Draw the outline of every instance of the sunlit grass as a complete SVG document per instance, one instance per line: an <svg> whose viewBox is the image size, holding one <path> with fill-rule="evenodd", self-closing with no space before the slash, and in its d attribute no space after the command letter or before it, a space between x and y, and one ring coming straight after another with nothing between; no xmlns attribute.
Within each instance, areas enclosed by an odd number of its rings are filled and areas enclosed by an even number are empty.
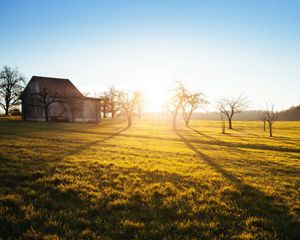
<svg viewBox="0 0 300 240"><path fill-rule="evenodd" d="M0 120L0 238L37 238L56 239L61 238L104 239L297 239L300 235L300 122L277 122L274 127L274 138L269 138L259 122L234 122L234 130L221 134L220 123L212 121L192 121L190 129L180 125L177 131L170 130L170 122L149 120L135 121L132 128L126 128L126 122L121 120L108 120L98 124L44 123Z"/></svg>

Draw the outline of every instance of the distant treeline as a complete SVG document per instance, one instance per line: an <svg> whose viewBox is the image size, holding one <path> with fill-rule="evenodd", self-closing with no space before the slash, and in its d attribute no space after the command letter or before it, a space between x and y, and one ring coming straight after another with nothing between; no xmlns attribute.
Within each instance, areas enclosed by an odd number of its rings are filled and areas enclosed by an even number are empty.
<svg viewBox="0 0 300 240"><path fill-rule="evenodd" d="M298 106L289 108L289 109L281 111L276 113L277 119L279 121L300 121L300 105ZM248 111L244 111L235 115L234 118L236 120L253 121L257 121L261 120L260 116L263 112L259 110L250 110ZM192 119L197 120L220 120L220 114L216 111L214 112L204 112L206 113L195 112L192 117Z"/></svg>

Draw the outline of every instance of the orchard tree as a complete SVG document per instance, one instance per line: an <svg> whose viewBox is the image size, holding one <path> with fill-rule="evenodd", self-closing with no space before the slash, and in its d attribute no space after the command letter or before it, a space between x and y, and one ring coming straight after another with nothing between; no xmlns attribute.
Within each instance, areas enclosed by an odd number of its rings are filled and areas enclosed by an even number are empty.
<svg viewBox="0 0 300 240"><path fill-rule="evenodd" d="M229 129L232 129L232 120L234 115L243 111L247 106L247 99L241 95L239 97L235 98L221 98L223 99L219 100L218 105L217 107L219 111L225 115L228 120Z"/></svg>
<svg viewBox="0 0 300 240"><path fill-rule="evenodd" d="M258 113L258 115L260 119L263 123L263 130L266 131L266 123L267 119L266 118L265 113L263 110L261 114L261 112Z"/></svg>
<svg viewBox="0 0 300 240"><path fill-rule="evenodd" d="M172 90L172 95L168 102L166 103L166 107L167 109L170 113L172 117L172 129L174 129L174 131L177 127L177 117L179 112L182 107L183 102L187 93L187 91L181 82L177 81L176 84L177 85L175 89Z"/></svg>
<svg viewBox="0 0 300 240"><path fill-rule="evenodd" d="M278 120L277 119L276 113L274 111L274 105L273 103L270 107L269 104L266 104L265 110L264 108L263 111L263 115L265 120L268 124L269 128L269 136L272 137L273 135L273 125L274 121Z"/></svg>
<svg viewBox="0 0 300 240"><path fill-rule="evenodd" d="M120 109L122 104L120 103L120 99L122 99L122 95L125 94L121 91L112 86L111 86L108 91L104 93L104 98L107 98L108 107L112 118L116 118L115 117L117 113Z"/></svg>
<svg viewBox="0 0 300 240"><path fill-rule="evenodd" d="M104 95L101 99L101 109L103 114L103 118L107 118L108 115L110 111L110 106L111 106L110 102L110 98L108 96Z"/></svg>
<svg viewBox="0 0 300 240"><path fill-rule="evenodd" d="M220 111L221 123L221 129L222 129L221 133L224 134L225 134L225 120L226 122L224 114L221 112Z"/></svg>
<svg viewBox="0 0 300 240"><path fill-rule="evenodd" d="M49 106L55 102L60 102L56 93L52 96L48 94L47 88L43 88L41 91L33 93L31 98L32 102L31 105L33 106L42 108L44 112L45 120L47 123L49 120Z"/></svg>
<svg viewBox="0 0 300 240"><path fill-rule="evenodd" d="M8 115L10 110L19 105L20 105L20 96L22 91L23 91L25 84L25 78L16 68L14 69L10 67L6 66L5 65L0 73L0 106L5 112L6 117Z"/></svg>
<svg viewBox="0 0 300 240"><path fill-rule="evenodd" d="M101 99L99 98L94 100L95 114L95 123L98 124L99 122L100 120L101 122Z"/></svg>
<svg viewBox="0 0 300 240"><path fill-rule="evenodd" d="M205 104L209 103L205 100L204 95L202 92L191 93L186 90L184 92L185 94L182 103L181 107L182 109L183 118L185 122L185 126L188 127L191 119L191 117L194 111L204 104Z"/></svg>
<svg viewBox="0 0 300 240"><path fill-rule="evenodd" d="M126 116L128 124L128 127L131 127L132 123L132 117L137 104L139 100L139 94L135 93L131 97L130 94L122 91L120 92L119 93L119 102Z"/></svg>

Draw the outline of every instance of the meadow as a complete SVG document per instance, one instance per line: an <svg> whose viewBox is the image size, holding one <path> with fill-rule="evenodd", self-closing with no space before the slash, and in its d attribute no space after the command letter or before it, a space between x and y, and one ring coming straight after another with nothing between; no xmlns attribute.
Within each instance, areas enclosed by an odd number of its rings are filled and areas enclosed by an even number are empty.
<svg viewBox="0 0 300 240"><path fill-rule="evenodd" d="M276 122L274 126L274 137L270 139L261 122L233 122L234 129L221 134L220 123L216 121L193 121L188 129L180 123L177 131L171 130L169 121L149 120L134 121L132 128L126 128L126 121L118 120L105 120L98 124L25 122L17 120L0 119L0 239L206 239L300 239L300 122Z"/></svg>

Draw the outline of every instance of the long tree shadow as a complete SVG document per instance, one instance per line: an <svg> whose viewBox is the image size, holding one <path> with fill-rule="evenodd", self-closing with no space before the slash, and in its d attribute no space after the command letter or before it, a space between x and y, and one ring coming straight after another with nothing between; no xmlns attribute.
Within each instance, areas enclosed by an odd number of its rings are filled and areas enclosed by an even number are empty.
<svg viewBox="0 0 300 240"><path fill-rule="evenodd" d="M199 157L203 161L235 186L240 191L240 195L233 195L231 200L236 203L238 207L244 211L243 217L247 217L251 216L259 218L262 217L268 219L268 224L260 226L263 230L274 232L275 230L274 236L276 236L280 239L297 239L300 235L300 222L293 219L288 213L288 208L283 205L274 204L270 201L270 197L266 195L260 190L249 185L245 183L230 172L224 169L213 159L194 146L192 143L177 130L174 130L175 133L185 144L187 146L196 153Z"/></svg>
<svg viewBox="0 0 300 240"><path fill-rule="evenodd" d="M187 127L190 129L199 135L200 135L208 139L209 139L219 145L221 145L228 146L228 142L223 141L217 138L213 137L198 130L194 128L190 127ZM244 152L245 152L245 151L241 149L237 149L237 151ZM224 133L227 135L231 136L233 136L227 133ZM245 139L240 138L243 140Z"/></svg>
<svg viewBox="0 0 300 240"><path fill-rule="evenodd" d="M80 198L77 192L73 190L63 191L58 190L56 186L52 186L39 181L41 179L46 177L49 178L55 174L59 168L57 164L67 156L76 155L88 148L94 145L100 144L119 135L127 129L129 129L126 127L104 138L103 137L95 141L89 142L73 148L71 149L66 149L63 154L57 154L57 156L51 156L47 159L39 158L38 159L34 158L30 160L15 159L0 154L0 186L1 192L0 209L3 206L8 209L5 214L15 216L18 221L17 223L13 223L8 219L0 217L0 238L4 237L8 239L17 239L26 231L31 227L28 224L28 220L24 219L24 214L21 206L26 204L31 201L36 208L45 211L55 212L59 210L68 209L87 209L90 207L89 202ZM47 223L49 215L43 216L39 217L38 222L32 222L32 224L40 226L43 223ZM63 236L65 229L60 228L60 229L48 227L47 231L55 232L58 234ZM32 193L32 190L38 192L39 194L33 198L30 194ZM16 195L21 196L21 200L15 199L12 197ZM36 198L41 198L41 201L36 201ZM31 190L24 192L24 189Z"/></svg>
<svg viewBox="0 0 300 240"><path fill-rule="evenodd" d="M274 136L271 138L267 137L269 136L268 134L268 130L265 131L265 135L258 135L247 132L242 130L234 129L233 129L234 131L243 133L249 135L253 136L254 138L261 137L266 137L269 138L267 139L278 140L284 143L291 144L298 146L300 146L300 145L297 144L298 141L299 143L299 139L294 139L295 142L292 143L287 141L282 141L285 139L289 139L290 141L290 138L286 137L278 136Z"/></svg>
<svg viewBox="0 0 300 240"><path fill-rule="evenodd" d="M226 142L216 138L203 133L193 128L189 127L190 129L196 133L205 137L212 140L211 142L214 144L219 145L223 145L223 146L240 148L241 151L244 147L245 149L249 148L251 149L266 150L276 151L283 152L291 152L300 153L300 149L291 148L283 147L269 146L260 144L240 143L236 143ZM193 140L189 142L199 142L202 140L193 141Z"/></svg>
<svg viewBox="0 0 300 240"><path fill-rule="evenodd" d="M247 132L243 130L237 129L231 129L234 131L243 133L254 137L262 137L259 135Z"/></svg>
<svg viewBox="0 0 300 240"><path fill-rule="evenodd" d="M118 131L113 133L108 136L99 138L99 139L78 145L78 146L67 149L64 149L63 152L56 152L53 154L45 157L31 158L30 160L22 161L18 163L21 159L11 159L9 158L11 157L0 154L0 163L4 165L12 167L12 166L17 168L21 164L23 165L24 169L33 165L35 166L34 169L36 170L45 168L51 170L53 165L54 166L59 162L63 160L66 157L77 155L91 147L95 146L96 145L102 144L111 139L117 136L121 135L122 132L126 131L129 127L125 127ZM36 178L38 178L40 174L37 174ZM3 176L0 176L1 180ZM50 174L50 171L47 173Z"/></svg>
<svg viewBox="0 0 300 240"><path fill-rule="evenodd" d="M36 180L41 176L35 175L24 176L20 179L14 179L14 187L20 185L15 193L22 194L22 199L17 201L6 197L0 201L0 205L10 208L6 213L20 221L15 223L9 218L5 218L0 225L0 237L18 239L22 239L23 234L30 229L34 229L43 233L52 233L64 238L67 232L71 231L75 238L82 239L79 234L88 227L94 233L103 235L110 239L179 239L178 236L190 236L199 239L215 239L215 234L218 234L218 230L210 231L204 226L191 226L188 232L179 227L174 223L192 220L211 222L214 218L225 218L225 212L217 213L213 216L206 214L191 214L192 205L188 205L185 198L176 198L178 194L176 185L188 189L193 185L199 194L202 187L192 178L184 177L179 174L156 170L152 171L134 167L119 167L113 164L105 164L97 163L97 167L91 162L80 167L88 169L89 175L96 179L105 179L97 188L98 192L106 192L102 190L108 187L115 190L101 195L100 199L96 200L88 196L85 188L70 188L61 191L60 184L69 185L68 178L53 179L49 178L45 182ZM112 181L121 177L129 180L125 176L136 176L144 181L144 186L154 186L148 189L147 201L143 196L138 186L132 185L127 195L122 194L129 189L124 187L123 182L117 182L117 186L110 184L116 184ZM39 218L26 218L21 207L31 202L36 210L44 212ZM130 226L124 226L122 221L125 217L134 221L146 223L142 227L134 229ZM48 224L50 217L63 224L64 228ZM174 198L174 202L166 206L162 205L163 200L169 197ZM124 199L125 196L128 200L119 205L112 205L115 199ZM6 174L6 178L13 178L16 173ZM72 212L72 219L68 218L67 212ZM35 189L34 195L26 189ZM178 213L179 204L184 212ZM73 170L72 175L80 174ZM195 199L201 195L196 193ZM9 183L4 181L1 186ZM136 178L130 177L131 182ZM232 227L227 223L226 227ZM7 185L12 189L12 185Z"/></svg>
<svg viewBox="0 0 300 240"><path fill-rule="evenodd" d="M126 131L129 128L127 127L123 128L120 128L122 129L106 137L98 139L94 141L92 141L82 144L79 146L73 149L66 151L61 156L60 154L59 159L63 159L65 157L79 154L83 151L86 150L91 147L95 145L101 144L117 136L120 136L122 132Z"/></svg>
<svg viewBox="0 0 300 240"><path fill-rule="evenodd" d="M14 135L17 133L18 135L25 136L38 132L47 132L56 131L76 133L97 134L94 130L100 128L110 126L114 126L125 123L127 121L122 119L117 119L112 122L108 121L99 122L98 124L92 123L57 122L49 122L27 121L10 121L6 120L1 122L0 130L0 134L10 135Z"/></svg>
<svg viewBox="0 0 300 240"><path fill-rule="evenodd" d="M235 151L243 154L248 155L249 153L250 152L243 150L247 148L245 147L239 148L240 145L229 143L221 140L217 138L211 136L191 127L187 127L189 128L193 131L201 136L202 136L213 141L213 143L224 146L228 148L233 149L233 153ZM295 167L295 166L292 168L286 168L288 167L284 164L281 164L277 162L268 163L260 161L255 161L258 162L260 166L262 165L269 166L273 167L274 166L280 167L280 170L277 169L278 172L292 173L296 174L300 174L300 170ZM274 171L274 169L266 169L264 170L270 171ZM232 135L228 134L229 136L238 137L233 135ZM253 161L252 159L251 164L253 167ZM284 170L282 170L282 167L284 167ZM191 140L190 143L192 142Z"/></svg>
<svg viewBox="0 0 300 240"><path fill-rule="evenodd" d="M25 170L27 166L35 165L34 169L36 170L45 168L46 166L50 167L61 161L66 157L79 154L83 151L95 145L101 144L115 137L120 135L123 132L129 128L125 127L118 131L113 133L109 136L85 143L75 147L73 147L70 149L64 150L64 152L60 153L56 153L53 155L47 157L47 159L38 157L38 159L34 158L18 163L21 159L10 159L10 158L0 154L0 163L4 165L17 167L21 164L22 164ZM35 175L33 176L39 178L40 174ZM3 176L3 174L0 178L1 180Z"/></svg>

